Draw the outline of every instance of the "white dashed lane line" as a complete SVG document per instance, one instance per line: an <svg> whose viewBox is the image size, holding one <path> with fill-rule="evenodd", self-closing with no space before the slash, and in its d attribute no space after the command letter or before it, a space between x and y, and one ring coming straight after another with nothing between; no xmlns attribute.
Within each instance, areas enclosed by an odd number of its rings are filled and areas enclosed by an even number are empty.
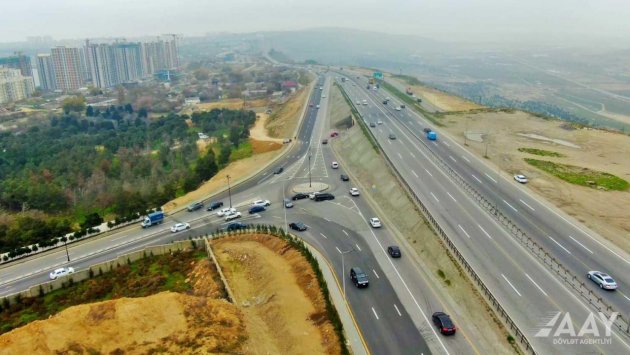
<svg viewBox="0 0 630 355"><path fill-rule="evenodd" d="M512 288L518 295L519 296L521 296L521 294L513 285L507 278L504 274L501 274L501 275L504 279Z"/></svg>
<svg viewBox="0 0 630 355"><path fill-rule="evenodd" d="M469 239L471 238L469 234L464 230L462 226L458 224L458 226L464 233Z"/></svg>
<svg viewBox="0 0 630 355"><path fill-rule="evenodd" d="M379 318L374 308L375 307L371 307L372 310L374 315L375 316L378 321L379 319Z"/></svg>
<svg viewBox="0 0 630 355"><path fill-rule="evenodd" d="M504 199L503 202L513 210L516 212L518 212L518 210L506 201Z"/></svg>
<svg viewBox="0 0 630 355"><path fill-rule="evenodd" d="M373 272L378 280L379 279L380 279L379 275L378 275L374 269L373 268Z"/></svg>
<svg viewBox="0 0 630 355"><path fill-rule="evenodd" d="M396 304L394 304L394 307L399 316L403 316L402 315L398 308Z"/></svg>
<svg viewBox="0 0 630 355"><path fill-rule="evenodd" d="M519 199L520 202L530 209L530 210L534 211L536 210L524 201L521 199Z"/></svg>
<svg viewBox="0 0 630 355"><path fill-rule="evenodd" d="M571 252L558 242L550 236L546 236L556 244L559 246L569 254L571 254Z"/></svg>
<svg viewBox="0 0 630 355"><path fill-rule="evenodd" d="M470 160L464 156L462 156L463 159L469 163L470 163Z"/></svg>
<svg viewBox="0 0 630 355"><path fill-rule="evenodd" d="M448 191L447 193L451 199L455 202L457 202L457 201Z"/></svg>
<svg viewBox="0 0 630 355"><path fill-rule="evenodd" d="M484 228L481 227L481 225L478 225L478 226L483 233L490 239L491 239L493 238L489 235L490 234L486 232Z"/></svg>
<svg viewBox="0 0 630 355"><path fill-rule="evenodd" d="M526 272L525 275L545 296L547 296L547 293L532 279Z"/></svg>
<svg viewBox="0 0 630 355"><path fill-rule="evenodd" d="M572 240L578 244L583 248L592 254L593 254L593 251L592 251L580 242L571 236L569 236Z"/></svg>
<svg viewBox="0 0 630 355"><path fill-rule="evenodd" d="M457 162L455 158L453 158L450 154L449 157L452 161L456 163Z"/></svg>
<svg viewBox="0 0 630 355"><path fill-rule="evenodd" d="M324 234L320 233L320 234L323 238L327 239L327 238Z"/></svg>
<svg viewBox="0 0 630 355"><path fill-rule="evenodd" d="M497 183L497 180L496 180L486 173L485 172L486 177L493 181L495 183Z"/></svg>
<svg viewBox="0 0 630 355"><path fill-rule="evenodd" d="M473 178L479 182L480 183L482 183L482 181L474 175L471 174Z"/></svg>
<svg viewBox="0 0 630 355"><path fill-rule="evenodd" d="M414 170L411 170L412 174L417 178L419 178L419 177L415 172Z"/></svg>
<svg viewBox="0 0 630 355"><path fill-rule="evenodd" d="M346 236L350 236L349 235L346 231L342 229L342 231Z"/></svg>
<svg viewBox="0 0 630 355"><path fill-rule="evenodd" d="M439 203L439 199L433 194L433 192L430 193L432 196L436 201L437 202Z"/></svg>
<svg viewBox="0 0 630 355"><path fill-rule="evenodd" d="M355 245L358 250L358 251L362 251L362 249L357 245L359 244L355 244Z"/></svg>
<svg viewBox="0 0 630 355"><path fill-rule="evenodd" d="M434 176L425 168L425 171L432 177Z"/></svg>

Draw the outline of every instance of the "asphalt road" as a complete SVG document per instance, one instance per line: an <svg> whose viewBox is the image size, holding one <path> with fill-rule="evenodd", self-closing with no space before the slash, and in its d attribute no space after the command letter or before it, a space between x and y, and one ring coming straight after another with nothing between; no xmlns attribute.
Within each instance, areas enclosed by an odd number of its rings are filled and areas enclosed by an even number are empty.
<svg viewBox="0 0 630 355"><path fill-rule="evenodd" d="M540 353L560 353L590 351L601 353L627 353L630 348L627 344L628 339L613 335L612 344L582 345L578 348L565 345L554 344L554 339L533 336L550 314L558 312L568 312L581 324L593 310L570 291L549 271L539 263L499 225L470 199L467 194L436 166L428 156L427 147L434 149L433 143L419 142L423 139L413 135L398 115L402 112L406 115L412 115L405 111L394 111L391 107L398 105L395 101L389 105L381 104L385 96L394 96L376 91L366 91L364 83L360 82L355 85L350 81L342 84L353 101L368 100L368 106L361 105L357 107L367 122L383 121L383 124L371 129L386 153L417 195L428 207L462 253L533 344ZM459 153L456 160L474 160L470 154ZM415 131L422 132L423 123L416 123ZM395 135L396 139L389 139L390 132ZM447 144L442 143L439 137L437 142L448 148Z"/></svg>

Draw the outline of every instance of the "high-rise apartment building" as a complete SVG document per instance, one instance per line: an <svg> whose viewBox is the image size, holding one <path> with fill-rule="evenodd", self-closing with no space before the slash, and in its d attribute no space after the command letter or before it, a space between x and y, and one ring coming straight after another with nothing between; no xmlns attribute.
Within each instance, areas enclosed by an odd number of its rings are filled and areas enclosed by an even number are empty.
<svg viewBox="0 0 630 355"><path fill-rule="evenodd" d="M52 91L56 89L55 77L54 72L52 60L50 54L38 54L36 57L36 65L38 73L39 81L40 86L41 90Z"/></svg>
<svg viewBox="0 0 630 355"><path fill-rule="evenodd" d="M120 82L131 82L140 80L144 75L142 67L142 57L140 47L141 49L140 43L114 43L112 47L114 55L114 59L115 69Z"/></svg>
<svg viewBox="0 0 630 355"><path fill-rule="evenodd" d="M22 76L33 76L32 67L30 57L23 54L19 52L17 52L12 56L0 58L0 67L18 69L21 71Z"/></svg>
<svg viewBox="0 0 630 355"><path fill-rule="evenodd" d="M0 68L0 104L13 101L21 100L30 97L34 90L34 83L32 77L22 75L20 69L6 68Z"/></svg>
<svg viewBox="0 0 630 355"><path fill-rule="evenodd" d="M80 59L80 52L78 48L71 48L60 46L51 49L51 56L53 65L53 69L55 77L55 84L58 90L71 91L80 88L83 84L83 72Z"/></svg>

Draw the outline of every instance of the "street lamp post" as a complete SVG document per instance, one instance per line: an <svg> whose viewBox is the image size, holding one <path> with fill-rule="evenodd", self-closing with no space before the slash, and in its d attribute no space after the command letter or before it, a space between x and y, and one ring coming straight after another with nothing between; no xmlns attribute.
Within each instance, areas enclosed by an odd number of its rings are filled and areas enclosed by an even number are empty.
<svg viewBox="0 0 630 355"><path fill-rule="evenodd" d="M283 201L282 201L284 209L284 215L285 229L285 233L288 233L287 211L285 192L285 180L287 179L283 179Z"/></svg>
<svg viewBox="0 0 630 355"><path fill-rule="evenodd" d="M309 187L312 187L311 170L311 158L310 147L309 150L309 157L308 155L309 163Z"/></svg>
<svg viewBox="0 0 630 355"><path fill-rule="evenodd" d="M353 251L354 251L354 249L350 249L350 250L339 252L341 253L342 261L342 275L343 293L344 301L346 301L347 303L346 296L346 290L345 281L346 277L345 272L345 266L344 255Z"/></svg>
<svg viewBox="0 0 630 355"><path fill-rule="evenodd" d="M230 176L228 175L226 176L228 185L229 200L230 208L232 208L231 192L230 181Z"/></svg>
<svg viewBox="0 0 630 355"><path fill-rule="evenodd" d="M67 245L67 237L64 237L64 244L67 257L67 261L70 262L69 253Z"/></svg>

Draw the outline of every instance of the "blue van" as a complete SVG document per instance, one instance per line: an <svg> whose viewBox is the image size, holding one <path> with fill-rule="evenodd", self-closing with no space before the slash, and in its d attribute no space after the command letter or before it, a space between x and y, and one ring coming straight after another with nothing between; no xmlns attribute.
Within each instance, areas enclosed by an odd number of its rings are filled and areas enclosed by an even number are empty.
<svg viewBox="0 0 630 355"><path fill-rule="evenodd" d="M252 214L265 211L267 209L264 206L260 205L254 205L256 206L252 206L249 210L249 214Z"/></svg>

